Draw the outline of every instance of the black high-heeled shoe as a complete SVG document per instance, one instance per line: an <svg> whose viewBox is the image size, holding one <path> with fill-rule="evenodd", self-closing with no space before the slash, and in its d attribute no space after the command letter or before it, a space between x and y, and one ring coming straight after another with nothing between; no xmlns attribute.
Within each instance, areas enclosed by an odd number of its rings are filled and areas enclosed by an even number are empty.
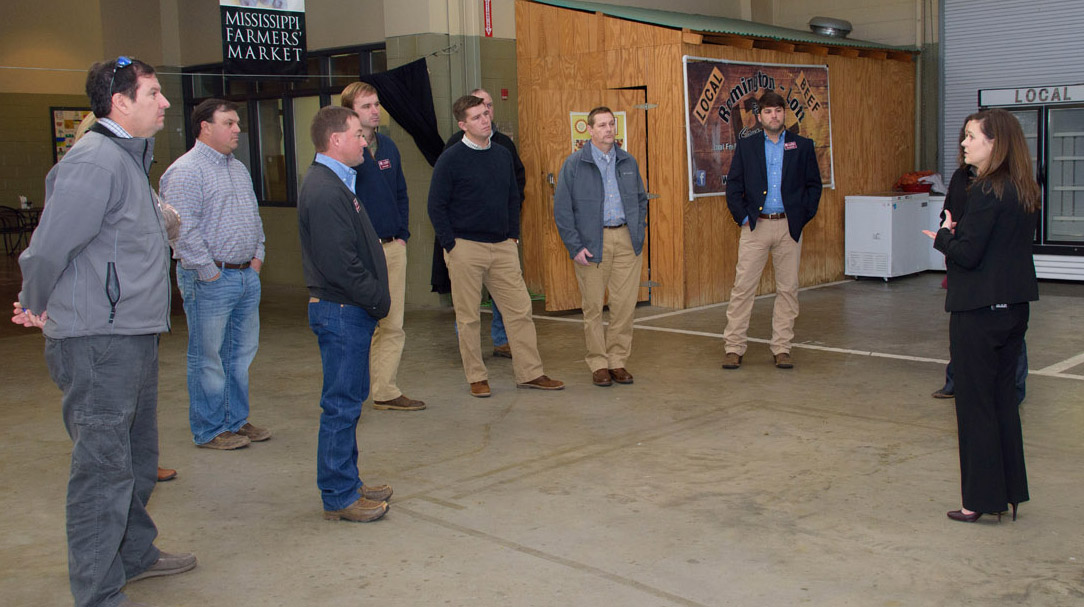
<svg viewBox="0 0 1084 607"><path fill-rule="evenodd" d="M984 513L978 512L973 512L969 514L964 513L962 510L956 510L947 512L947 517L955 521L973 523L979 520ZM1002 513L997 513L998 518L998 522L1000 522Z"/></svg>
<svg viewBox="0 0 1084 607"><path fill-rule="evenodd" d="M964 513L961 509L947 512L947 517L955 521L972 523L977 521L982 516L982 512L973 512L969 514Z"/></svg>
<svg viewBox="0 0 1084 607"><path fill-rule="evenodd" d="M1012 520L1015 522L1017 519L1017 509L1018 503L1010 503L1010 504L1012 511Z"/></svg>

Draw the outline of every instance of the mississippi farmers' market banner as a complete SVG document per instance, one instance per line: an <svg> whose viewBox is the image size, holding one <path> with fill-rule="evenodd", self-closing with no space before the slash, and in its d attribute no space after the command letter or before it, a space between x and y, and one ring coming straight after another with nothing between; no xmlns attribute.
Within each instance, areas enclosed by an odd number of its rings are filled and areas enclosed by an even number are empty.
<svg viewBox="0 0 1084 607"><path fill-rule="evenodd" d="M699 197L725 194L726 178L737 141L762 131L756 114L756 99L767 90L774 90L787 101L785 130L813 140L823 183L834 188L831 142L830 102L828 68L824 65L789 65L741 63L685 56L683 60L685 73L686 119L690 175L690 200Z"/></svg>

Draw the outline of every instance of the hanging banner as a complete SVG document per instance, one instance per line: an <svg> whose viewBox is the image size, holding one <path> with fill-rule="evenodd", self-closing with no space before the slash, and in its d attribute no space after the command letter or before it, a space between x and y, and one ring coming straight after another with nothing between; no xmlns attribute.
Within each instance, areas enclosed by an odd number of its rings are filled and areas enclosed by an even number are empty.
<svg viewBox="0 0 1084 607"><path fill-rule="evenodd" d="M813 140L823 183L829 187L835 187L831 147L831 126L828 69L826 65L791 65L742 63L684 56L684 64L690 200L700 197L724 195L732 156L739 140L761 132L754 101L767 90L774 90L787 101L785 130Z"/></svg>
<svg viewBox="0 0 1084 607"><path fill-rule="evenodd" d="M220 0L223 48L223 69L226 74L274 74L297 75L306 73L305 0Z"/></svg>

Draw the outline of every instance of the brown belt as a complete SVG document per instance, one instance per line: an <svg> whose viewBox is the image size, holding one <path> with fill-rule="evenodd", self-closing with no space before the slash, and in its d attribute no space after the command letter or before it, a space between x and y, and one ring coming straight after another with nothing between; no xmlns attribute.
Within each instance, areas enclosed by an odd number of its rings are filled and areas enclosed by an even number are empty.
<svg viewBox="0 0 1084 607"><path fill-rule="evenodd" d="M612 226L602 226L606 229L615 229L622 228L627 226L627 222L623 224Z"/></svg>
<svg viewBox="0 0 1084 607"><path fill-rule="evenodd" d="M243 270L249 268L251 262L245 262L240 264L236 264L217 261L213 261L216 266L222 269Z"/></svg>
<svg viewBox="0 0 1084 607"><path fill-rule="evenodd" d="M379 242L382 244L388 244L395 241L397 239L394 237L389 237L385 238L379 238Z"/></svg>
<svg viewBox="0 0 1084 607"><path fill-rule="evenodd" d="M764 219L782 219L786 218L786 212L780 213L773 213L769 214L761 213L759 214L759 218Z"/></svg>

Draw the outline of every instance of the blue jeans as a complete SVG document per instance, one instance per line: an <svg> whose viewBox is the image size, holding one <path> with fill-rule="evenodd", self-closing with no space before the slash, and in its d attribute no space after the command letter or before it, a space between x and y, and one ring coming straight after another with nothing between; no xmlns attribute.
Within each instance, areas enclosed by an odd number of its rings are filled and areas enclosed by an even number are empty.
<svg viewBox="0 0 1084 607"><path fill-rule="evenodd" d="M369 355L372 336L378 321L360 307L325 301L308 303L309 326L318 338L323 370L323 382L320 404L322 411L318 436L317 479L325 510L340 510L357 501L362 483L357 465L358 453L356 432L363 402L369 397Z"/></svg>
<svg viewBox="0 0 1084 607"><path fill-rule="evenodd" d="M500 346L508 344L508 340L502 316L494 300L492 304L493 316L491 327L491 338L494 346Z"/></svg>
<svg viewBox="0 0 1084 607"><path fill-rule="evenodd" d="M1017 404L1022 403L1026 395L1026 380L1028 373L1028 363L1026 346L1026 342L1023 342L1015 373L1015 387L1017 399ZM955 385L952 361L950 360L946 367L946 380L942 391L948 394L955 394Z"/></svg>
<svg viewBox="0 0 1084 607"><path fill-rule="evenodd" d="M491 300L493 315L491 326L491 339L494 347L508 345L508 339L503 320L503 317L498 308L495 302ZM458 325L454 325L456 332L458 336Z"/></svg>
<svg viewBox="0 0 1084 607"><path fill-rule="evenodd" d="M223 269L218 279L209 282L198 280L198 272L177 266L177 282L182 294L189 333L187 359L187 381L190 403L189 409L190 427L196 444L206 443L225 431L235 432L249 421L249 367L256 354L259 341L259 308L261 289L259 274L251 268L240 270Z"/></svg>
<svg viewBox="0 0 1084 607"><path fill-rule="evenodd" d="M125 599L121 590L127 579L139 574L158 560L159 552L153 544L158 531L145 507L155 486L158 458L157 411L158 368L158 335L103 335L62 339L46 338L45 357L51 377L63 393L62 408L64 422L73 444L66 506L69 580L76 607L97 606L115 607Z"/></svg>

